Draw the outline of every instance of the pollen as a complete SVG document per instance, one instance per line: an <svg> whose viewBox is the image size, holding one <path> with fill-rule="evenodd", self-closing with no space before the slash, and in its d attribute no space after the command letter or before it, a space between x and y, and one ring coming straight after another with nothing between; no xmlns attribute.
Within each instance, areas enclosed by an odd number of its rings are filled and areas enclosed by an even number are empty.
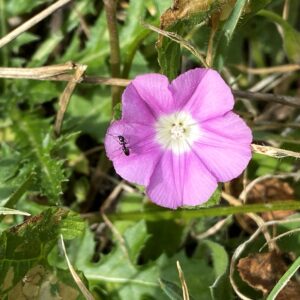
<svg viewBox="0 0 300 300"><path fill-rule="evenodd" d="M191 150L192 144L201 137L201 131L198 122L194 120L190 113L182 111L166 115L161 116L157 121L155 125L156 133L155 137L157 142L165 149L170 150L175 154L180 154Z"/></svg>

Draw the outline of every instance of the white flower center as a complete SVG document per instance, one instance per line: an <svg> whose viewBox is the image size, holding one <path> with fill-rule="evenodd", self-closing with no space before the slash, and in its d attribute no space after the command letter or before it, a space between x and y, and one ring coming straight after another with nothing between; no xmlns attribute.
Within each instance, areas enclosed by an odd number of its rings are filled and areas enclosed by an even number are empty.
<svg viewBox="0 0 300 300"><path fill-rule="evenodd" d="M176 154L180 154L191 150L192 145L201 135L201 131L199 125L188 112L181 112L176 112L169 115L164 115L160 117L157 121L155 125L156 133L155 137L157 142L165 149L171 150Z"/></svg>

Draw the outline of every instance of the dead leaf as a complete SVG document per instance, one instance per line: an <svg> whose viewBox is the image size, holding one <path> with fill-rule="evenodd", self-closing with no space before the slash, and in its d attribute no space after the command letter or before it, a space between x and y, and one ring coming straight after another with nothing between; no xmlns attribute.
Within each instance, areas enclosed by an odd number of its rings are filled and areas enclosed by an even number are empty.
<svg viewBox="0 0 300 300"><path fill-rule="evenodd" d="M262 181L258 183L252 188L247 197L247 203L267 203L279 201L290 200L294 199L294 191L292 187L291 187L289 183L277 178L270 178ZM261 214L262 218L266 221L282 219L295 213L295 211L276 211L272 212L266 212Z"/></svg>
<svg viewBox="0 0 300 300"><path fill-rule="evenodd" d="M270 292L278 281L287 270L288 266L281 253L273 252L251 254L247 257L240 259L238 263L238 271L241 277L247 284L253 288L262 292L265 296ZM276 300L298 300L300 293L300 285L296 280L291 279L278 295Z"/></svg>
<svg viewBox="0 0 300 300"><path fill-rule="evenodd" d="M238 263L238 270L241 277L248 285L256 289L261 291L265 294L272 290L272 289L287 269L286 264L282 258L283 257L274 251L272 252L262 253L258 253L252 254L247 257L240 259Z"/></svg>

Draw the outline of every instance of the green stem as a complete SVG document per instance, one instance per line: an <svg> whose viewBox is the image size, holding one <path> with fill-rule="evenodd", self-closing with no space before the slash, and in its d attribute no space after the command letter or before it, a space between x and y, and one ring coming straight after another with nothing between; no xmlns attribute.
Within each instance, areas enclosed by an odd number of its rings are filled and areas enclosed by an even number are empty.
<svg viewBox="0 0 300 300"><path fill-rule="evenodd" d="M120 220L132 220L132 221L144 219L145 220L152 220L183 219L188 220L196 218L207 217L223 216L235 214L256 213L266 212L270 211L287 210L296 210L300 209L300 201L275 201L277 202L262 204L251 204L239 206L226 206L222 207L222 206L208 208L204 208L189 210L185 209L171 210L157 210L142 212L139 211L122 213L113 213L108 215L109 219L113 221Z"/></svg>

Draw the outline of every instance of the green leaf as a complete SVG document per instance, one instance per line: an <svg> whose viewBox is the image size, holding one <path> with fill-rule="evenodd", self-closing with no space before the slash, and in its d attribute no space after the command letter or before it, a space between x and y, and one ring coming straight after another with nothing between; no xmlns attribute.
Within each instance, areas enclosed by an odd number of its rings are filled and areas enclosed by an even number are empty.
<svg viewBox="0 0 300 300"><path fill-rule="evenodd" d="M29 64L28 63L28 67L32 67L39 66L43 65L47 60L51 54L53 54L54 49L59 45L63 38L63 34L61 32L57 32L53 34L51 34L51 36L42 43L40 45L37 50L33 55Z"/></svg>
<svg viewBox="0 0 300 300"><path fill-rule="evenodd" d="M206 300L210 298L210 292L209 287L214 281L215 277L212 268L206 260L205 256L199 257L187 257L185 253L181 251L168 260L166 256L162 256L156 263L159 264L160 272L160 279L166 280L175 284L180 288L181 286L176 265L176 262L179 261L184 274L190 297L199 300Z"/></svg>
<svg viewBox="0 0 300 300"><path fill-rule="evenodd" d="M166 280L162 279L160 281L160 285L165 294L170 298L168 299L175 300L182 300L182 289L180 288L175 284Z"/></svg>
<svg viewBox="0 0 300 300"><path fill-rule="evenodd" d="M3 294L19 282L30 269L39 264L46 265L46 260L47 256L55 244L60 234L68 232L65 238L69 239L78 236L84 227L84 224L80 218L72 212L66 209L60 208L59 209L51 208L43 212L39 215L30 217L23 223L2 232L0 236L0 290Z"/></svg>
<svg viewBox="0 0 300 300"><path fill-rule="evenodd" d="M33 11L35 9L45 3L50 3L50 1L48 0L27 1L12 0L6 2L5 5L6 10L9 15L14 16L20 15L25 13Z"/></svg>
<svg viewBox="0 0 300 300"><path fill-rule="evenodd" d="M19 141L23 149L23 153L27 155L28 164L35 168L37 175L37 187L43 195L46 195L50 204L58 204L62 193L62 182L66 180L63 170L62 161L54 156L53 152L59 148L57 142L53 140L49 126L48 120L42 120L34 116L22 116L24 117L17 116L14 127Z"/></svg>
<svg viewBox="0 0 300 300"><path fill-rule="evenodd" d="M24 32L24 33L16 38L12 43L12 50L16 53L18 53L21 47L24 45L31 43L31 42L39 40L39 38L38 36L28 32Z"/></svg>
<svg viewBox="0 0 300 300"><path fill-rule="evenodd" d="M1 160L0 161L0 205L9 208L13 208L17 203L24 193L29 190L32 184L34 175L30 168L23 167L20 160L20 156L13 154Z"/></svg>
<svg viewBox="0 0 300 300"><path fill-rule="evenodd" d="M228 47L233 35L239 21L243 12L248 1L246 0L237 0L235 5L230 15L226 20L219 31L215 40L214 51L214 65L219 72L223 67L227 54Z"/></svg>
<svg viewBox="0 0 300 300"><path fill-rule="evenodd" d="M157 259L162 253L166 253L169 257L175 254L177 249L181 247L182 241L185 237L184 230L186 223L184 222L179 223L174 220L156 220L155 222L147 221L147 230L150 235L142 254L146 261L151 260Z"/></svg>
<svg viewBox="0 0 300 300"><path fill-rule="evenodd" d="M199 1L190 1L181 0L173 2L173 6L167 10L165 12L161 17L161 22L160 27L164 30L174 32L182 36L188 33L196 25L207 19L219 6L219 1L212 1L208 3L202 3ZM173 41L168 38L160 36L157 43L158 59L162 73L166 75L171 80L177 76L181 65L181 55L180 44Z"/></svg>
<svg viewBox="0 0 300 300"><path fill-rule="evenodd" d="M215 279L214 283L210 286L210 290L211 294L213 300L234 299L230 287L230 283L227 274L229 263L228 255L226 251L223 246L212 241L208 240L204 240L203 243L210 249L211 253L210 253L212 258L215 275Z"/></svg>
<svg viewBox="0 0 300 300"><path fill-rule="evenodd" d="M283 45L287 56L291 62L300 63L300 33L293 28L290 24L281 17L275 13L270 11L264 10L263 10L258 14L261 16L265 17L271 21L276 23L281 26L281 27L283 31Z"/></svg>
<svg viewBox="0 0 300 300"><path fill-rule="evenodd" d="M157 267L153 263L146 266L139 266L135 264L135 262L141 249L148 238L146 231L145 223L140 221L125 232L124 238L127 251L127 253L123 247L119 245L112 250L109 254L102 257L101 258L99 263L91 263L89 255L91 255L93 251L91 248L90 236L86 236L85 240L81 243L79 251L77 255L79 259L76 263L77 268L82 270L92 286L103 284L109 295L117 294L120 299L124 299L140 300L144 294L151 294L159 292L158 273Z"/></svg>
<svg viewBox="0 0 300 300"><path fill-rule="evenodd" d="M79 300L84 300L86 299L79 290L77 285L71 275L69 271L61 270L54 268L53 269L46 265L38 264L28 270L24 276L17 284L7 291L6 295L8 299L25 299L29 297L31 299L58 299ZM11 270L7 278L8 282L14 274L12 270ZM7 286L7 281L3 286L4 290Z"/></svg>

